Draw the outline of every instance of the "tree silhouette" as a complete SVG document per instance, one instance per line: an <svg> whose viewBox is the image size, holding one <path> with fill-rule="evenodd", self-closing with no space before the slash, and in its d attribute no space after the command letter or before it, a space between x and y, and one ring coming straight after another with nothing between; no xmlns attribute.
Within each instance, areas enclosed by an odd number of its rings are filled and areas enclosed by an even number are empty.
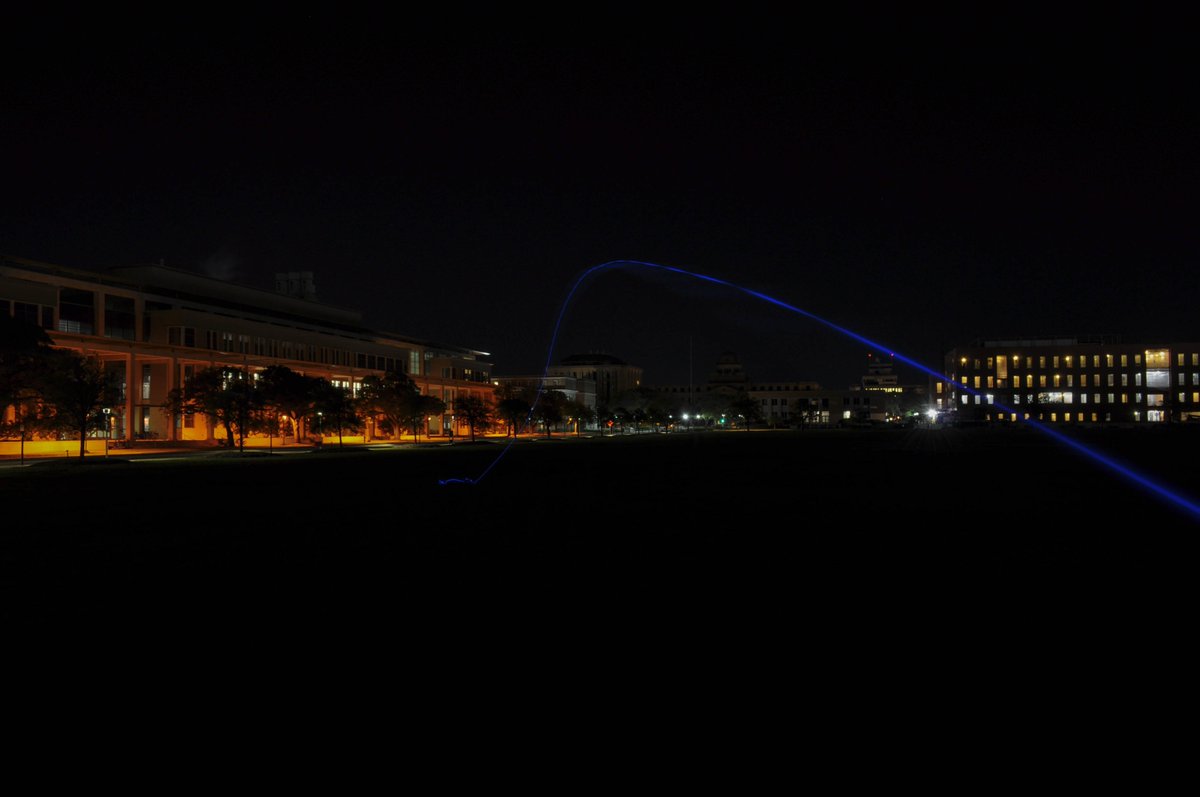
<svg viewBox="0 0 1200 797"><path fill-rule="evenodd" d="M488 402L476 395L465 395L457 398L454 403L454 411L456 416L465 420L469 427L471 443L475 441L475 433L476 427L485 427L491 422L492 414L492 407Z"/></svg>

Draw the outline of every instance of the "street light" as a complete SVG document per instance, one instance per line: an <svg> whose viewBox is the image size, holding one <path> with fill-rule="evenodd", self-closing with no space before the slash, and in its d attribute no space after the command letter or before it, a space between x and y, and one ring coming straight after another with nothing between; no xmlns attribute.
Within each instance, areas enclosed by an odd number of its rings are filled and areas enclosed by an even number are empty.
<svg viewBox="0 0 1200 797"><path fill-rule="evenodd" d="M102 411L104 416L105 428L105 457L109 457L109 439L111 428L111 408L105 407Z"/></svg>

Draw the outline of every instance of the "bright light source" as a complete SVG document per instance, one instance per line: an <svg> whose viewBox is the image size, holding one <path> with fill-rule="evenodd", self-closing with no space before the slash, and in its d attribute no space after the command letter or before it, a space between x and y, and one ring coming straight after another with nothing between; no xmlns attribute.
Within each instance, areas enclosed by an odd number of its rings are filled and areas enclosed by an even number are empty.
<svg viewBox="0 0 1200 797"><path fill-rule="evenodd" d="M682 416L683 420L687 421L688 420L690 419L690 415L688 413L684 413Z"/></svg>
<svg viewBox="0 0 1200 797"><path fill-rule="evenodd" d="M937 411L933 409L929 409L927 413L928 416L931 421L935 421L937 418Z"/></svg>

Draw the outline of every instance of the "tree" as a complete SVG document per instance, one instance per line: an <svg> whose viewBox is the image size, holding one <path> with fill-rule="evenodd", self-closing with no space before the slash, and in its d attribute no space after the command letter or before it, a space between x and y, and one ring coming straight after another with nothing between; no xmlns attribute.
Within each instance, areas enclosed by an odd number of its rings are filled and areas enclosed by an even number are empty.
<svg viewBox="0 0 1200 797"><path fill-rule="evenodd" d="M197 412L205 414L214 425L218 424L225 430L228 447L232 449L235 444L235 429L239 450L244 450L244 439L261 405L262 395L258 393L252 377L244 369L216 366L199 370L182 388L176 388L168 393L163 410L172 417L180 413Z"/></svg>
<svg viewBox="0 0 1200 797"><path fill-rule="evenodd" d="M496 407L496 415L507 425L507 433L515 437L519 434L520 430L529 423L530 417L532 396L527 388L505 383L496 387L495 391Z"/></svg>
<svg viewBox="0 0 1200 797"><path fill-rule="evenodd" d="M334 385L322 378L315 392L314 406L321 417L336 426L340 449L343 445L343 431L348 430L353 432L362 427L358 404L347 388Z"/></svg>
<svg viewBox="0 0 1200 797"><path fill-rule="evenodd" d="M557 390L544 390L537 399L533 408L533 418L543 424L547 438L551 438L551 430L553 425L562 421L564 408L567 400L565 394Z"/></svg>
<svg viewBox="0 0 1200 797"><path fill-rule="evenodd" d="M570 402L567 410L575 423L575 432L578 437L579 430L579 425L582 421L585 427L595 422L597 415L596 411L584 402L577 399Z"/></svg>
<svg viewBox="0 0 1200 797"><path fill-rule="evenodd" d="M0 424L0 437L20 433L23 439L25 420L35 420L41 393L38 375L47 373L48 361L52 356L51 340L44 330L34 324L0 312L0 422L4 420L6 408L13 405L16 409L16 417L11 426Z"/></svg>
<svg viewBox="0 0 1200 797"><path fill-rule="evenodd" d="M285 366L276 365L267 368L261 372L257 383L264 407L268 409L267 415L277 424L280 418L285 417L290 419L295 429L295 435L297 439L301 438L303 421L312 414L317 392L323 380L298 373Z"/></svg>
<svg viewBox="0 0 1200 797"><path fill-rule="evenodd" d="M368 376L363 380L359 396L360 406L367 412L382 416L390 423L395 439L400 439L405 429L412 429L415 443L417 422L431 412L425 411L431 406L424 402L418 387L406 374L390 370L382 376Z"/></svg>
<svg viewBox="0 0 1200 797"><path fill-rule="evenodd" d="M488 402L476 395L465 395L457 398L454 403L455 415L465 420L469 427L471 443L475 441L475 431L477 426L486 427L492 420L492 407Z"/></svg>
<svg viewBox="0 0 1200 797"><path fill-rule="evenodd" d="M733 400L729 406L734 415L744 419L746 431L749 431L753 422L762 420L762 411L760 402L747 394L742 394Z"/></svg>
<svg viewBox="0 0 1200 797"><path fill-rule="evenodd" d="M86 439L89 432L104 429L108 417L98 411L105 405L119 401L119 391L99 359L82 356L74 351L64 349L47 351L42 362L44 369L37 379L39 392L44 405L43 414L38 423L45 428L56 431L73 431L79 434L81 459L86 453Z"/></svg>

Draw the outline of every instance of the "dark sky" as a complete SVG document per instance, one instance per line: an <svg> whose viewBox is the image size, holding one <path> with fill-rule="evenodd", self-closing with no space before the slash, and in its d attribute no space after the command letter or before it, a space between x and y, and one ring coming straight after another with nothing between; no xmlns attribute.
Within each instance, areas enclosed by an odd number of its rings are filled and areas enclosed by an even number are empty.
<svg viewBox="0 0 1200 797"><path fill-rule="evenodd" d="M858 7L844 17L642 20L634 10L622 17L402 19L380 17L40 19L9 24L2 61L0 253L87 269L158 261L268 288L276 271L312 270L322 300L362 310L374 327L490 351L499 374L540 372L559 303L582 270L615 259L645 260L709 274L777 297L933 365L942 349L977 338L1113 332L1128 339L1196 339L1200 116L1193 49L1177 20L1149 15L1109 19L1102 28L1085 19L876 16ZM866 347L773 307L677 277L629 270L602 275L576 297L554 356L599 349L644 366L649 383L680 382L707 374L722 349L736 350L755 379L811 379L836 387L862 373Z"/></svg>

